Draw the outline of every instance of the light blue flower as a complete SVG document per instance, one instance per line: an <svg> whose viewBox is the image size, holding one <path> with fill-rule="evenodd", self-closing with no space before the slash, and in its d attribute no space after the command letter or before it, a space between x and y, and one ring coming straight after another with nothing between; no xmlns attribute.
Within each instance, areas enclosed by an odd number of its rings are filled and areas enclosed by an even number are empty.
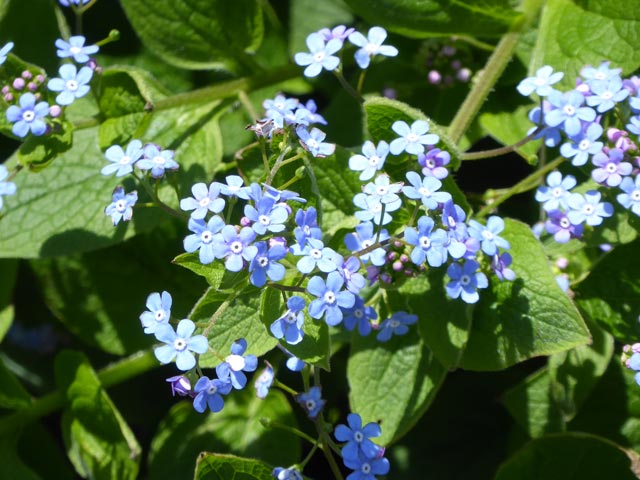
<svg viewBox="0 0 640 480"><path fill-rule="evenodd" d="M635 214L640 216L640 175L635 177L635 181L629 177L624 178L620 184L620 188L625 193L617 194L617 200L624 208L629 209Z"/></svg>
<svg viewBox="0 0 640 480"><path fill-rule="evenodd" d="M225 208L225 199L219 198L220 192L220 184L214 182L207 188L206 183L197 183L193 185L191 189L193 196L180 200L180 208L185 211L194 210L191 214L191 218L198 219L204 219L208 212L219 213Z"/></svg>
<svg viewBox="0 0 640 480"><path fill-rule="evenodd" d="M68 42L62 39L57 39L55 45L58 49L56 53L59 58L65 58L72 57L78 63L84 63L88 62L90 58L89 56L98 52L100 48L96 45L84 46L86 40L84 36L71 36Z"/></svg>
<svg viewBox="0 0 640 480"><path fill-rule="evenodd" d="M247 204L244 208L244 214L252 223L251 228L259 235L264 235L267 231L275 233L283 231L285 228L284 222L288 219L288 210L282 206L276 204L275 200L269 196L265 196L256 202L256 207Z"/></svg>
<svg viewBox="0 0 640 480"><path fill-rule="evenodd" d="M257 366L257 358L254 354L244 355L247 348L247 343L245 339L241 338L232 343L231 350L231 354L224 358L226 359L216 367L216 373L221 380L230 379L231 383L234 388L239 390L245 387L247 380L246 375L242 372L252 372L256 370Z"/></svg>
<svg viewBox="0 0 640 480"><path fill-rule="evenodd" d="M586 101L589 106L596 107L599 113L603 113L614 108L616 103L623 101L629 94L629 90L623 88L622 80L619 76L615 76L607 81L594 81L591 85L592 96L586 97Z"/></svg>
<svg viewBox="0 0 640 480"><path fill-rule="evenodd" d="M21 95L19 101L20 106L10 105L6 111L6 118L13 123L12 129L12 133L17 136L23 138L31 131L36 136L41 136L46 132L47 128L46 124L43 119L49 114L49 106L47 102L42 101L36 104L36 98L32 93L28 92Z"/></svg>
<svg viewBox="0 0 640 480"><path fill-rule="evenodd" d="M410 128L405 121L397 120L392 125L392 130L401 137L392 141L390 145L390 152L394 155L398 155L404 151L413 155L424 153L426 145L431 146L437 144L439 140L439 136L435 134L428 134L430 128L428 122L421 120L414 121Z"/></svg>
<svg viewBox="0 0 640 480"><path fill-rule="evenodd" d="M314 77L320 74L323 69L330 71L336 70L340 62L339 57L332 55L340 50L343 44L341 40L334 38L325 43L323 36L317 33L312 33L306 38L306 43L310 53L303 52L294 54L295 64L306 67L303 74L307 77Z"/></svg>
<svg viewBox="0 0 640 480"><path fill-rule="evenodd" d="M519 93L525 96L529 96L535 91L536 94L542 97L548 95L553 90L552 85L558 82L563 78L564 74L563 72L558 72L554 73L551 66L546 65L538 69L535 76L526 78L520 82L518 86L516 87Z"/></svg>
<svg viewBox="0 0 640 480"><path fill-rule="evenodd" d="M295 98L288 98L281 94L277 94L274 99L268 99L264 100L262 105L265 110L266 120L272 120L275 128L283 128L285 120L295 116L294 111L299 106L299 100Z"/></svg>
<svg viewBox="0 0 640 480"><path fill-rule="evenodd" d="M296 468L292 467L291 468L275 467L271 475L277 480L304 480L301 474Z"/></svg>
<svg viewBox="0 0 640 480"><path fill-rule="evenodd" d="M138 200L137 191L133 191L129 193L125 194L123 186L119 186L114 189L112 196L112 203L105 208L105 215L110 216L114 226L116 226L121 220L126 221L131 220L133 213L133 207Z"/></svg>
<svg viewBox="0 0 640 480"><path fill-rule="evenodd" d="M120 177L128 174L133 171L133 166L143 155L142 143L140 140L134 139L128 145L125 152L120 145L114 145L108 148L105 152L106 159L112 163L107 165L101 169L101 174L107 176L116 173L116 177Z"/></svg>
<svg viewBox="0 0 640 480"><path fill-rule="evenodd" d="M295 397L296 401L303 407L310 419L315 419L322 409L326 402L321 397L321 387L317 386L312 386L309 391L301 394Z"/></svg>
<svg viewBox="0 0 640 480"><path fill-rule="evenodd" d="M225 268L230 271L234 272L238 272L242 270L244 266L243 260L249 262L253 259L251 255L255 252L247 248L255 239L256 235L252 228L244 227L238 232L233 225L227 225L213 237L213 252L216 258L225 259Z"/></svg>
<svg viewBox="0 0 640 480"><path fill-rule="evenodd" d="M589 225L594 226L600 225L603 221L603 217L609 217L613 215L613 206L607 202L600 202L601 196L600 192L590 190L583 195L576 193L572 194L568 199L568 205L571 210L567 212L567 217L573 225L578 225L585 222Z"/></svg>
<svg viewBox="0 0 640 480"><path fill-rule="evenodd" d="M64 64L59 69L60 78L54 78L50 79L47 85L48 89L54 92L60 92L56 98L56 102L60 105L70 105L76 98L80 98L86 95L90 90L89 83L93 76L93 70L88 67L82 67L79 72L74 64Z"/></svg>
<svg viewBox="0 0 640 480"><path fill-rule="evenodd" d="M393 314L382 322L379 327L379 332L375 339L381 342L386 342L394 335L405 335L408 331L408 326L416 323L418 319L417 315L410 314L403 311L398 311Z"/></svg>
<svg viewBox="0 0 640 480"><path fill-rule="evenodd" d="M467 260L463 266L457 263L451 264L447 270L447 275L451 280L446 286L446 291L449 297L455 299L460 297L465 303L475 303L479 300L479 296L477 289L488 287L488 281L485 275L481 272L477 271L479 267L478 263L473 260Z"/></svg>
<svg viewBox="0 0 640 480"><path fill-rule="evenodd" d="M597 68L590 66L585 66L580 70L580 74L590 86L595 82L608 81L620 75L622 69L618 68L609 68L610 62L604 60Z"/></svg>
<svg viewBox="0 0 640 480"><path fill-rule="evenodd" d="M214 252L214 236L226 225L220 216L215 215L206 223L201 219L190 218L188 224L188 229L194 233L184 238L183 244L186 252L191 253L199 249L199 259L202 264L207 264L212 263L216 256Z"/></svg>
<svg viewBox="0 0 640 480"><path fill-rule="evenodd" d="M309 132L304 125L301 125L296 128L296 132L299 138L301 145L315 157L324 157L331 155L335 152L336 145L324 142L327 134L316 128L312 128Z"/></svg>
<svg viewBox="0 0 640 480"><path fill-rule="evenodd" d="M171 171L179 169L179 164L174 159L174 152L170 150L163 150L158 146L154 144L146 144L143 150L143 157L135 164L139 169L145 171L150 170L152 178L161 178L167 170Z"/></svg>
<svg viewBox="0 0 640 480"><path fill-rule="evenodd" d="M416 172L410 171L406 173L406 177L410 184L402 188L402 191L408 198L421 200L426 209L433 210L437 209L439 203L444 203L451 199L451 195L447 192L441 192L437 191L442 187L442 183L437 178L429 176L421 178Z"/></svg>
<svg viewBox="0 0 640 480"><path fill-rule="evenodd" d="M388 45L382 45L388 35L384 28L378 26L374 26L369 31L366 38L361 32L353 32L347 37L351 43L359 47L354 56L357 63L361 69L367 69L370 63L371 57L378 55L393 57L398 56L398 51L396 47Z"/></svg>
<svg viewBox="0 0 640 480"><path fill-rule="evenodd" d="M261 287L265 285L268 278L273 281L279 281L283 279L285 275L285 267L277 261L286 258L287 250L284 245L276 244L269 249L266 242L259 242L254 245L247 246L247 255L252 258L249 265L249 271L251 272L250 281L254 286Z"/></svg>
<svg viewBox="0 0 640 480"><path fill-rule="evenodd" d="M510 248L509 242L498 235L500 233L504 230L504 223L503 219L497 216L491 216L487 221L487 225L485 226L474 220L469 221L469 235L481 243L482 251L488 255L495 255L498 251L498 247L507 250Z"/></svg>
<svg viewBox="0 0 640 480"><path fill-rule="evenodd" d="M287 301L288 310L279 318L272 323L270 327L271 332L275 338L280 339L284 338L287 343L293 345L297 344L303 340L304 336L304 332L302 328L304 323L304 314L303 310L307 304L301 296L292 296Z"/></svg>
<svg viewBox="0 0 640 480"><path fill-rule="evenodd" d="M603 143L597 140L601 137L603 130L602 126L597 123L593 123L588 126L586 130L572 136L571 141L563 144L560 148L560 154L566 158L572 158L572 165L577 166L582 166L587 162L590 156L602 151Z"/></svg>
<svg viewBox="0 0 640 480"><path fill-rule="evenodd" d="M143 327L144 327L144 334L154 334L158 326L169 322L171 314L172 298L169 292L163 291L162 294L155 292L149 295L146 302L147 311L143 312L139 317Z"/></svg>
<svg viewBox="0 0 640 480"><path fill-rule="evenodd" d="M9 171L4 165L0 164L0 209L4 208L3 207L3 195L14 195L17 190L15 183L6 181L9 175Z"/></svg>
<svg viewBox="0 0 640 480"><path fill-rule="evenodd" d="M329 247L324 247L323 241L316 239L308 238L303 248L298 244L294 244L291 248L291 253L296 256L303 256L297 262L296 267L302 274L310 274L316 267L321 271L325 273L333 272L339 267L342 262L342 258L339 254Z"/></svg>
<svg viewBox="0 0 640 480"><path fill-rule="evenodd" d="M580 93L576 91L571 91L564 93L555 90L549 93L548 100L554 108L545 114L544 119L546 124L551 127L556 127L563 125L566 133L570 136L578 135L582 129L581 121L588 122L594 122L596 115L595 110L589 107L583 107L584 101L584 96Z"/></svg>
<svg viewBox="0 0 640 480"><path fill-rule="evenodd" d="M569 191L576 186L577 182L574 176L568 174L564 179L559 171L553 171L546 177L547 185L538 187L535 196L536 201L541 202L544 210L549 211L560 208L564 209L568 208L567 200L569 195Z"/></svg>
<svg viewBox="0 0 640 480"><path fill-rule="evenodd" d="M203 375L198 381L194 387L194 393L196 393L193 403L194 409L200 413L204 413L207 407L214 413L221 411L224 406L224 400L222 396L229 394L232 388L231 382L227 379L226 380L214 379L212 380Z"/></svg>
<svg viewBox="0 0 640 480"><path fill-rule="evenodd" d="M215 184L219 186L220 190L220 194L229 197L237 197L244 200L249 200L249 187L244 186L244 181L241 176L235 175L230 175L226 177L226 184L215 182Z"/></svg>
<svg viewBox="0 0 640 480"><path fill-rule="evenodd" d="M448 239L446 232L440 229L433 230L434 226L434 220L426 216L421 216L418 221L418 229L407 227L405 230L405 239L407 243L415 247L412 251L410 256L413 263L417 265L422 265L426 260L431 267L440 267L447 259L447 251L446 246Z"/></svg>
<svg viewBox="0 0 640 480"><path fill-rule="evenodd" d="M326 323L330 326L338 325L343 320L343 314L341 308L349 308L353 306L355 302L355 297L353 293L342 290L344 284L344 280L338 272L330 272L327 277L326 284L323 278L319 276L315 276L310 279L307 285L307 291L312 295L319 298L312 301L309 306L309 314L312 318L319 319L325 316Z"/></svg>
<svg viewBox="0 0 640 480"><path fill-rule="evenodd" d="M179 322L175 332L170 324L164 324L157 327L155 333L155 338L166 344L155 349L154 353L156 357L161 363L166 364L176 359L176 365L179 370L186 371L190 370L196 365L196 361L192 352L199 354L204 354L208 349L208 340L202 335L197 335L193 336L196 326L190 319L184 319Z"/></svg>
<svg viewBox="0 0 640 480"><path fill-rule="evenodd" d="M368 248L375 244L377 235L375 231L373 223L369 222L363 222L356 226L356 232L347 234L344 240L346 247L352 252L358 252ZM364 262L370 262L376 266L383 266L386 262L386 251L380 247L358 257ZM379 241L386 241L389 237L389 232L385 229L381 229L379 237Z"/></svg>
<svg viewBox="0 0 640 480"><path fill-rule="evenodd" d="M13 48L14 44L13 42L9 42L3 46L0 50L0 65L2 65L6 60L7 56Z"/></svg>
<svg viewBox="0 0 640 480"><path fill-rule="evenodd" d="M354 171L360 171L359 180L364 181L373 178L377 171L382 169L389 151L389 144L384 141L379 141L377 148L372 141L367 141L363 144L362 151L363 155L357 154L349 158L349 168Z"/></svg>
<svg viewBox="0 0 640 480"><path fill-rule="evenodd" d="M362 222L372 221L375 225L387 225L392 221L392 217L389 212L394 211L399 209L401 205L401 201L399 197L397 202L389 204L383 204L378 197L362 193L354 195L353 204L361 210L355 212L354 216Z"/></svg>
<svg viewBox="0 0 640 480"><path fill-rule="evenodd" d="M269 362L265 361L266 366L264 370L257 377L254 383L254 386L256 390L256 397L263 399L268 395L269 390L273 383L275 377L273 368Z"/></svg>

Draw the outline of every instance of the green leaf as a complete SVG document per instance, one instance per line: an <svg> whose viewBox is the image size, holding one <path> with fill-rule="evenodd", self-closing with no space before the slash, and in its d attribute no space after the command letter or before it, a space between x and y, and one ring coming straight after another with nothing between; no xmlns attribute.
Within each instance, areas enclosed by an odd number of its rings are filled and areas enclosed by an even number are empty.
<svg viewBox="0 0 640 480"><path fill-rule="evenodd" d="M13 321L14 315L14 311L12 303L13 291L16 280L18 267L18 261L12 259L8 260L0 260L0 344L4 338Z"/></svg>
<svg viewBox="0 0 640 480"><path fill-rule="evenodd" d="M592 270L588 277L574 288L576 295L576 303L589 317L597 321L615 335L618 340L627 343L635 343L640 335L640 324L637 320L640 316L640 260L637 254L637 250L640 245L640 240L617 247L598 262Z"/></svg>
<svg viewBox="0 0 640 480"><path fill-rule="evenodd" d="M158 426L157 433L152 441L149 456L149 478L183 478L185 472L190 471L200 452L207 451L222 451L258 459L276 465L289 465L299 461L301 452L299 440L283 430L276 428L265 428L261 423L262 417L297 429L297 421L291 406L282 392L273 389L264 400L257 398L254 389L249 385L242 391L235 391L225 398L224 408L221 412L200 414L195 411L191 402L183 401L173 406Z"/></svg>
<svg viewBox="0 0 640 480"><path fill-rule="evenodd" d="M570 88L575 87L575 79L582 67L586 65L598 66L604 60L611 61L613 67L621 67L624 74L630 74L640 66L640 51L637 47L640 29L640 15L637 9L629 8L629 3L625 0L555 0L545 4L530 68L530 73L546 64L565 73L563 80L556 86Z"/></svg>
<svg viewBox="0 0 640 480"><path fill-rule="evenodd" d="M78 473L84 478L105 479L136 479L138 471L138 465L141 449L135 437L101 385L98 378L85 357L80 352L64 351L56 359L55 369L57 383L64 392L68 403L62 418L62 426L63 436L69 458Z"/></svg>
<svg viewBox="0 0 640 480"><path fill-rule="evenodd" d="M199 367L208 368L216 366L224 356L228 355L232 343L239 338L245 338L248 345L246 353L261 356L275 347L277 343L276 339L270 335L260 318L261 292L259 288L251 287L239 287L229 294L223 294L210 287L194 306L189 316L198 326L205 328L212 325L208 333L210 351L199 358Z"/></svg>
<svg viewBox="0 0 640 480"><path fill-rule="evenodd" d="M223 264L219 262L215 262L211 264L205 265L199 261L199 257L197 253L183 253L174 258L172 262L173 263L189 270L205 278L210 287L217 289L220 287L227 272Z"/></svg>
<svg viewBox="0 0 640 480"><path fill-rule="evenodd" d="M349 395L351 411L360 413L364 424L371 422L381 422L382 434L375 442L384 445L397 439L407 432L427 409L433 400L446 375L445 369L414 331L406 335L392 337L390 341L383 343L377 341L374 336L364 337L354 336L350 355L347 366L347 375L351 389Z"/></svg>
<svg viewBox="0 0 640 480"><path fill-rule="evenodd" d="M135 30L147 47L167 62L176 66L189 69L212 69L224 66L252 65L252 58L247 54L254 51L261 44L263 33L263 23L261 5L257 0L238 0L231 3L224 0L121 0L124 10Z"/></svg>
<svg viewBox="0 0 640 480"><path fill-rule="evenodd" d="M175 318L183 318L203 287L205 283L186 271L168 262L175 250L176 244L175 238L182 227L169 224L146 235L139 236L119 246L71 257L37 261L32 263L49 307L68 329L88 344L118 355L128 354L147 347L152 343L152 339L143 333L138 317L145 309L145 302L150 293L166 290L173 295L172 313Z"/></svg>
<svg viewBox="0 0 640 480"><path fill-rule="evenodd" d="M73 142L73 127L67 122L63 122L55 124L55 129L52 134L40 136L29 135L24 143L22 143L18 151L18 159L23 166L28 167L31 171L38 172L47 167L59 156L70 149Z"/></svg>
<svg viewBox="0 0 640 480"><path fill-rule="evenodd" d="M227 480L231 479L244 480L269 480L273 479L272 473L273 467L259 461L227 455L214 453L202 453L197 460L195 476L194 480Z"/></svg>
<svg viewBox="0 0 640 480"><path fill-rule="evenodd" d="M614 478L618 480L633 480L638 478L631 469L637 472L640 459L635 452L623 449L611 441L592 435L581 433L566 433L551 435L532 441L501 466L495 478L497 480L508 480L512 479L527 480L565 480L569 478L579 478L583 480L593 480L605 478Z"/></svg>
<svg viewBox="0 0 640 480"><path fill-rule="evenodd" d="M41 477L28 467L17 454L15 444L17 440L16 436L8 435L0 436L0 477L8 479L33 480L41 480Z"/></svg>
<svg viewBox="0 0 640 480"><path fill-rule="evenodd" d="M511 7L511 2L503 0L485 0L469 2L461 0L405 0L401 2L390 0L345 0L348 5L359 15L372 25L379 25L407 36L418 38L424 38L442 35L459 35L463 34L489 36L498 36L506 32L518 15Z"/></svg>
<svg viewBox="0 0 640 480"><path fill-rule="evenodd" d="M589 331L575 306L569 298L558 286L542 247L528 226L507 218L502 236L511 243L512 266L517 278L512 282L507 281L501 282L496 278L492 279L491 288L480 292L480 300L475 309L470 337L461 364L462 368L473 370L498 370L535 356L548 355L570 349L590 341Z"/></svg>
<svg viewBox="0 0 640 480"><path fill-rule="evenodd" d="M166 97L168 92L161 86L145 71L131 67L118 66L106 69L101 76L97 89L98 105L102 114L108 118L118 117L123 115L151 110L156 101Z"/></svg>
<svg viewBox="0 0 640 480"><path fill-rule="evenodd" d="M313 0L296 0L290 4L289 35L289 53L293 56L296 52L308 51L305 40L310 33L315 32L323 28L331 28L336 25L349 25L353 23L353 14L341 0L324 0L320 2Z"/></svg>
<svg viewBox="0 0 640 480"><path fill-rule="evenodd" d="M513 111L493 112L488 112L482 113L479 117L480 124L483 129L496 140L504 145L512 145L520 141L526 137L528 131L534 126L528 117L528 113L532 106L520 106ZM537 164L537 152L541 143L539 140L529 142L515 150L522 156L529 164Z"/></svg>
<svg viewBox="0 0 640 480"><path fill-rule="evenodd" d="M31 402L31 397L21 384L5 365L4 361L0 357L0 408L17 409L25 408L29 406Z"/></svg>

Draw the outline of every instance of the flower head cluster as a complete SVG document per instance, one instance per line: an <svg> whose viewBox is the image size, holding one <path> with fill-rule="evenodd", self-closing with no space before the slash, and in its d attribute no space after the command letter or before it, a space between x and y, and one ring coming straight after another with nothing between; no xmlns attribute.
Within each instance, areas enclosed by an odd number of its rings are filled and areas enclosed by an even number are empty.
<svg viewBox="0 0 640 480"><path fill-rule="evenodd" d="M174 152L169 150L161 150L159 146L152 144L143 145L139 139L133 139L124 150L121 145L112 145L105 152L106 159L111 163L102 168L101 173L106 176L115 173L118 178L133 172L134 166L143 171L150 171L152 178L161 178L164 174L166 169L172 171L178 169L179 165L174 161Z"/></svg>
<svg viewBox="0 0 640 480"><path fill-rule="evenodd" d="M388 460L384 457L385 449L374 443L370 439L381 435L381 427L376 423L372 422L363 426L361 416L355 413L350 413L347 418L347 425L341 424L337 425L334 432L335 439L340 442L345 442L341 452L345 466L355 471L346 478L355 479L376 479L375 475L386 475L390 468Z"/></svg>

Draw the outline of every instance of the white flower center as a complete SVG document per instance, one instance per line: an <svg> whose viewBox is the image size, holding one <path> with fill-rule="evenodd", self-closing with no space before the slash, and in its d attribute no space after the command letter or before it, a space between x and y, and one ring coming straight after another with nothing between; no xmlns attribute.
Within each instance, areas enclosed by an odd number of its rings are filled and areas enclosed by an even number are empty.
<svg viewBox="0 0 640 480"><path fill-rule="evenodd" d="M373 241L369 239L370 240L363 240L361 244L362 244L362 249L365 249L373 245Z"/></svg>
<svg viewBox="0 0 640 480"><path fill-rule="evenodd" d="M357 319L359 319L363 318L364 314L364 312L360 309L358 309L354 311L353 314Z"/></svg>
<svg viewBox="0 0 640 480"><path fill-rule="evenodd" d="M66 83L66 88L68 91L75 92L78 88L78 82L75 80L68 80Z"/></svg>
<svg viewBox="0 0 640 480"><path fill-rule="evenodd" d="M557 187L553 189L552 193L553 197L558 198L559 198L564 195L564 191L562 188L558 187Z"/></svg>
<svg viewBox="0 0 640 480"><path fill-rule="evenodd" d="M305 401L305 406L308 411L312 411L314 410L316 406L316 402L314 400L310 399L309 399Z"/></svg>
<svg viewBox="0 0 640 480"><path fill-rule="evenodd" d="M154 316L156 322L162 322L166 317L166 312L162 309L160 309L156 311Z"/></svg>
<svg viewBox="0 0 640 480"><path fill-rule="evenodd" d="M426 249L430 247L431 243L430 237L424 236L422 237L421 237L419 241L420 245L423 249Z"/></svg>
<svg viewBox="0 0 640 480"><path fill-rule="evenodd" d="M368 43L364 48L365 51L370 55L374 55L378 51L379 47L380 46L370 43Z"/></svg>
<svg viewBox="0 0 640 480"><path fill-rule="evenodd" d="M361 471L362 473L367 475L370 474L371 470L371 467L369 463L367 462L366 462L361 465Z"/></svg>
<svg viewBox="0 0 640 480"><path fill-rule="evenodd" d="M270 219L268 216L264 215L260 215L258 218L258 222L263 225L267 226L270 225Z"/></svg>
<svg viewBox="0 0 640 480"><path fill-rule="evenodd" d="M426 187L422 187L418 189L418 191L421 196L426 197L430 196L432 192L427 188Z"/></svg>
<svg viewBox="0 0 640 480"><path fill-rule="evenodd" d="M567 116L571 116L575 115L576 111L575 107L571 105L566 105L563 107L563 111Z"/></svg>
<svg viewBox="0 0 640 480"><path fill-rule="evenodd" d="M295 313L290 311L289 311L285 318L285 321L290 324L296 323L297 321L297 317Z"/></svg>
<svg viewBox="0 0 640 480"><path fill-rule="evenodd" d="M164 165L166 161L164 157L157 155L159 156L155 156L152 161L157 165Z"/></svg>
<svg viewBox="0 0 640 480"><path fill-rule="evenodd" d="M208 387L207 392L209 395L213 395L217 393L217 388L213 382L210 382L209 389Z"/></svg>
<svg viewBox="0 0 640 480"><path fill-rule="evenodd" d="M565 217L561 219L559 223L561 228L566 229L568 229L570 226L571 225L569 220L567 220L569 219Z"/></svg>
<svg viewBox="0 0 640 480"><path fill-rule="evenodd" d="M186 349L187 345L187 343L185 339L181 338L176 338L173 343L174 347L175 350L180 352Z"/></svg>
<svg viewBox="0 0 640 480"><path fill-rule="evenodd" d="M121 199L117 201L115 205L116 209L119 213L123 213L126 209L127 208L126 201L125 199Z"/></svg>
<svg viewBox="0 0 640 480"><path fill-rule="evenodd" d="M613 97L613 93L610 91L605 91L601 96L602 99L607 100L611 99Z"/></svg>
<svg viewBox="0 0 640 480"><path fill-rule="evenodd" d="M27 122L32 122L35 118L35 112L32 110L25 110L22 115L22 119Z"/></svg>
<svg viewBox="0 0 640 480"><path fill-rule="evenodd" d="M122 165L126 165L131 163L131 157L127 156L129 155L124 155L119 161L120 164Z"/></svg>
<svg viewBox="0 0 640 480"><path fill-rule="evenodd" d="M398 320L394 319L391 319L389 323L389 325L391 329L395 329L399 327L401 324Z"/></svg>
<svg viewBox="0 0 640 480"><path fill-rule="evenodd" d="M487 240L493 240L494 238L494 234L490 231L485 229L482 233L483 238Z"/></svg>
<svg viewBox="0 0 640 480"><path fill-rule="evenodd" d="M325 303L331 305L334 303L335 303L336 299L335 293L331 291L328 291L324 293L323 299Z"/></svg>
<svg viewBox="0 0 640 480"><path fill-rule="evenodd" d="M316 52L313 57L314 61L314 62L319 63L323 61L325 59L326 55L324 51L318 51L320 52Z"/></svg>
<svg viewBox="0 0 640 480"><path fill-rule="evenodd" d="M311 258L316 259L316 260L321 258L322 257L322 253L320 249L314 248L312 248L309 254Z"/></svg>
<svg viewBox="0 0 640 480"><path fill-rule="evenodd" d="M547 83L547 79L536 77L533 81L533 83L537 86L542 86L546 84Z"/></svg>
<svg viewBox="0 0 640 480"><path fill-rule="evenodd" d="M72 55L75 55L81 52L82 50L81 48L76 46L71 46L69 50Z"/></svg>
<svg viewBox="0 0 640 480"><path fill-rule="evenodd" d="M364 439L364 435L359 431L358 431L354 433L354 439L357 443L361 443Z"/></svg>
<svg viewBox="0 0 640 480"><path fill-rule="evenodd" d="M306 142L307 146L312 150L317 149L319 144L318 143L315 139L311 138L309 138Z"/></svg>
<svg viewBox="0 0 640 480"><path fill-rule="evenodd" d="M209 197L203 197L203 198L199 200L199 205L202 207L208 207L211 201Z"/></svg>
<svg viewBox="0 0 640 480"><path fill-rule="evenodd" d="M267 257L265 256L261 256L263 257L259 257L257 261L258 265L263 268L267 266L269 262Z"/></svg>
<svg viewBox="0 0 640 480"><path fill-rule="evenodd" d="M238 254L242 252L243 248L242 243L238 241L235 241L231 243L230 248L231 252L235 254Z"/></svg>
<svg viewBox="0 0 640 480"><path fill-rule="evenodd" d="M608 163L605 168L608 173L615 173L617 170L617 165L614 163Z"/></svg>
<svg viewBox="0 0 640 480"><path fill-rule="evenodd" d="M372 167L377 167L380 162L380 157L376 155L375 155L369 158L369 165Z"/></svg>
<svg viewBox="0 0 640 480"><path fill-rule="evenodd" d="M240 371L244 369L246 364L244 356L232 354L225 358L225 360L233 371L236 372Z"/></svg>
<svg viewBox="0 0 640 480"><path fill-rule="evenodd" d="M583 212L587 215L589 215L593 214L595 210L593 205L589 204L585 204L583 208Z"/></svg>
<svg viewBox="0 0 640 480"><path fill-rule="evenodd" d="M460 284L464 286L468 285L471 281L471 279L469 275L462 275L460 279Z"/></svg>
<svg viewBox="0 0 640 480"><path fill-rule="evenodd" d="M634 190L631 194L631 199L634 201L640 201L640 190Z"/></svg>
<svg viewBox="0 0 640 480"><path fill-rule="evenodd" d="M202 243L207 244L208 244L212 241L213 235L211 231L207 230L206 230L201 233L201 239Z"/></svg>
<svg viewBox="0 0 640 480"><path fill-rule="evenodd" d="M436 167L436 163L433 159L430 159L426 160L425 164L427 168L432 169Z"/></svg>
<svg viewBox="0 0 640 480"><path fill-rule="evenodd" d="M413 143L417 142L419 137L415 133L411 132L406 136L406 140L411 143Z"/></svg>
<svg viewBox="0 0 640 480"><path fill-rule="evenodd" d="M596 72L594 76L594 78L598 80L602 80L606 79L606 73L602 72Z"/></svg>
<svg viewBox="0 0 640 480"><path fill-rule="evenodd" d="M387 194L388 192L388 187L386 186L377 186L376 190L376 194L379 196L382 196Z"/></svg>
<svg viewBox="0 0 640 480"><path fill-rule="evenodd" d="M579 143L578 148L583 151L587 150L591 145L591 141L587 139L584 139Z"/></svg>

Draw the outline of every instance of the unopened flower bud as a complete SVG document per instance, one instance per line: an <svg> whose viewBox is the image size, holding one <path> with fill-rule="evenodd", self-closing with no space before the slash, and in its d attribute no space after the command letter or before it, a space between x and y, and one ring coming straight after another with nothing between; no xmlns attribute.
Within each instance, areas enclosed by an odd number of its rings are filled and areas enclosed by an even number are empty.
<svg viewBox="0 0 640 480"><path fill-rule="evenodd" d="M49 109L49 113L52 118L56 118L60 116L62 111L61 107L59 105L53 104L55 105L51 105Z"/></svg>
<svg viewBox="0 0 640 480"><path fill-rule="evenodd" d="M431 70L428 74L428 80L431 84L436 85L440 83L442 78L440 73L436 70Z"/></svg>
<svg viewBox="0 0 640 480"><path fill-rule="evenodd" d="M26 80L30 80L32 77L33 76L31 72L27 70L26 70L21 73L21 77Z"/></svg>
<svg viewBox="0 0 640 480"><path fill-rule="evenodd" d="M22 90L25 86L25 81L23 78L17 77L19 78L15 78L12 84L14 89L18 90Z"/></svg>

